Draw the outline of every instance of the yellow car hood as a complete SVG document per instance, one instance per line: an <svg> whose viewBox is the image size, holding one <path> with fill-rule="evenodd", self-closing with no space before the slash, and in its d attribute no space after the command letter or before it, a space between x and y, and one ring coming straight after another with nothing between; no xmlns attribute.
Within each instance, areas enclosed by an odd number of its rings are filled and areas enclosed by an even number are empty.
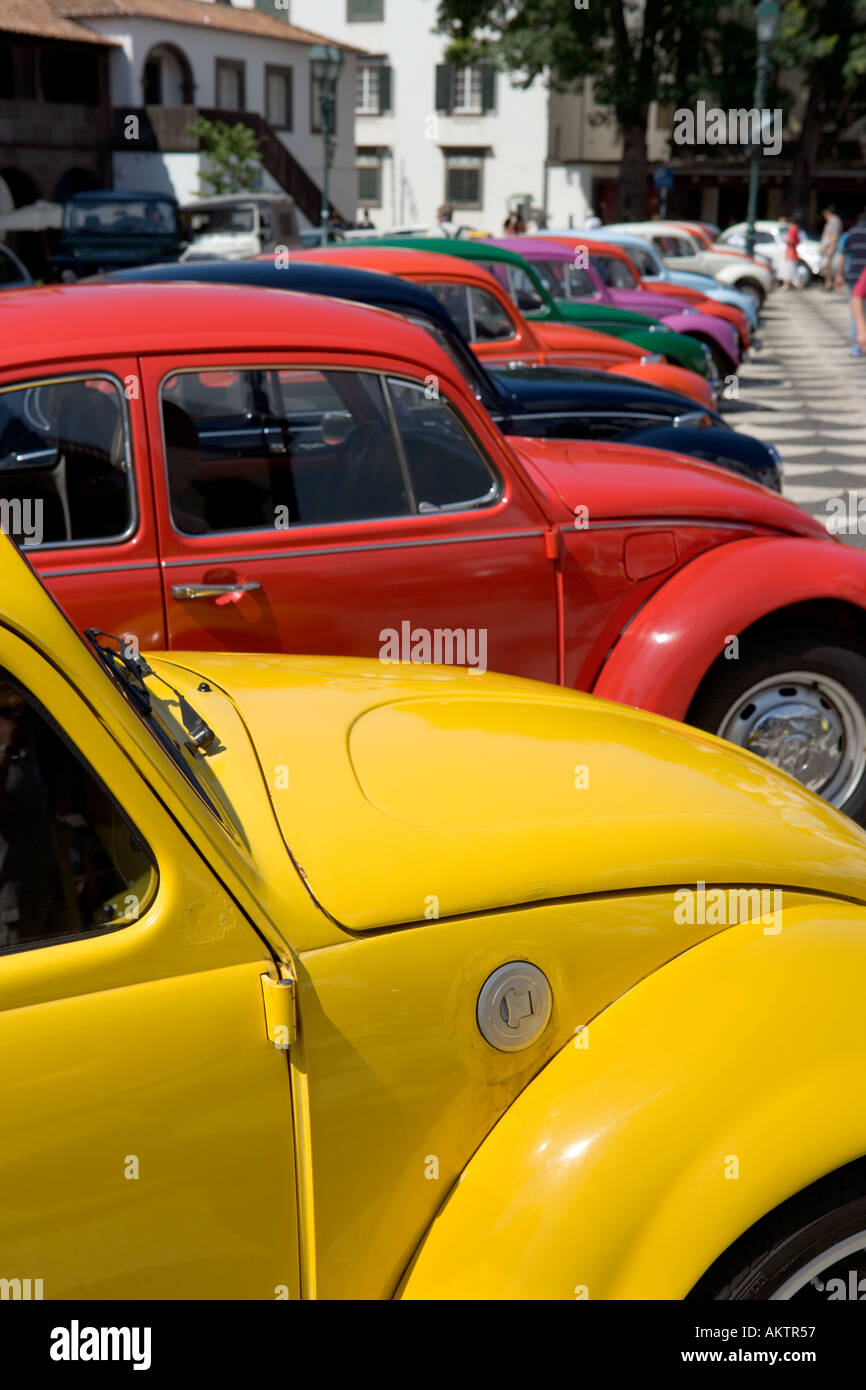
<svg viewBox="0 0 866 1390"><path fill-rule="evenodd" d="M435 667L385 666L362 660L193 653L158 660L196 705L195 684L202 678L224 690L247 725L282 835L315 900L339 925L359 931L573 896L698 883L799 888L865 900L866 837L853 823L754 756L674 722L597 699L525 680Z"/></svg>

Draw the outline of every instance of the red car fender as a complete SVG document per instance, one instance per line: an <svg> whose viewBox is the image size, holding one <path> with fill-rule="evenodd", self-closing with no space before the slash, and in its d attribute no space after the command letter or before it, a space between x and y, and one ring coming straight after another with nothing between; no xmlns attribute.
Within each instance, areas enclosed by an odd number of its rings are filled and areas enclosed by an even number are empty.
<svg viewBox="0 0 866 1390"><path fill-rule="evenodd" d="M662 585L624 628L592 688L595 695L683 720L707 671L732 638L760 619L803 601L831 600L866 612L866 553L828 541L799 538L769 537L736 541L705 552Z"/></svg>

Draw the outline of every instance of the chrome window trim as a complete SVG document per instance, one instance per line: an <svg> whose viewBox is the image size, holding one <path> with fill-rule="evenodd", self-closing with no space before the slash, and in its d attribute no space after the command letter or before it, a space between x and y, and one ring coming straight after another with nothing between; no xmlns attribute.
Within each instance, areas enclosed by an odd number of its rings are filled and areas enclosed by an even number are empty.
<svg viewBox="0 0 866 1390"><path fill-rule="evenodd" d="M26 553L43 553L74 549L84 546L95 548L105 548L125 543L136 535L141 521L136 474L127 398L124 383L114 374L104 369L91 372L62 373L48 377L0 385L0 397L13 391L77 381L105 380L117 387L120 396L124 451L124 471L127 475L131 506L131 521L125 531L114 537L93 539L78 539L38 545L22 545L21 549Z"/></svg>

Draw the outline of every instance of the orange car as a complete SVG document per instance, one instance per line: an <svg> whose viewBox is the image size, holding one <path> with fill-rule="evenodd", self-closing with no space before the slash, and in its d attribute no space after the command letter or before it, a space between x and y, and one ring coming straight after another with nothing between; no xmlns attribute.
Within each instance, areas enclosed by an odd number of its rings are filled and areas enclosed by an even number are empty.
<svg viewBox="0 0 866 1390"><path fill-rule="evenodd" d="M528 322L494 277L477 264L451 256L400 248L343 244L291 252L292 258L331 261L401 277L424 286L442 302L471 343L481 361L556 365L607 370L684 394L703 406L713 406L712 392L708 382L691 371L659 361L650 360L640 346L606 334L556 322ZM270 253L260 259L273 259Z"/></svg>

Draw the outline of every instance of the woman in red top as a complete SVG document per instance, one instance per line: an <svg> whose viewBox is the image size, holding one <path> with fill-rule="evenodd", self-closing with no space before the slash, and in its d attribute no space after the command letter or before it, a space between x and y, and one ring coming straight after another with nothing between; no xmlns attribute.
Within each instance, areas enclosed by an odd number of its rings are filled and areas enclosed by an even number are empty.
<svg viewBox="0 0 866 1390"><path fill-rule="evenodd" d="M851 292L851 309L856 343L862 353L866 352L866 308L863 303L866 299L866 269L865 267Z"/></svg>
<svg viewBox="0 0 866 1390"><path fill-rule="evenodd" d="M782 289L789 290L793 286L798 289L802 288L796 278L798 260L797 247L800 240L800 233L798 224L800 217L798 213L788 225L785 237L785 253L782 268Z"/></svg>

